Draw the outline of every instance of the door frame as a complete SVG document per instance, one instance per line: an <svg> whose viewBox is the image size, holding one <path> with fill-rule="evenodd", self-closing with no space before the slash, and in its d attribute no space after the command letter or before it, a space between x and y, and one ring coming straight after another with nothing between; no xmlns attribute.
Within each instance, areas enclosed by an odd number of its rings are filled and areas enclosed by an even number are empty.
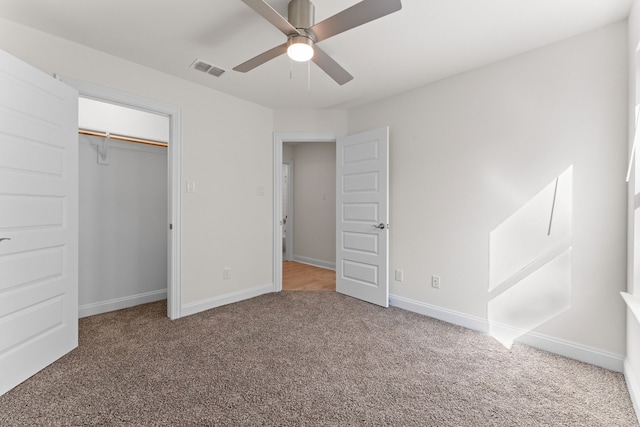
<svg viewBox="0 0 640 427"><path fill-rule="evenodd" d="M167 316L171 319L177 319L182 317L181 308L181 181L181 109L176 106L97 85L61 76L55 77L79 91L80 96L119 105L130 108L164 115L168 116L170 123L170 137L168 151L168 221L172 228L167 230L168 246L167 307Z"/></svg>
<svg viewBox="0 0 640 427"><path fill-rule="evenodd" d="M284 158L282 164L288 166L289 172L289 179L286 187L288 196L286 218L287 216L287 221L284 227L286 231L285 245L286 245L284 253L287 255L283 261L293 261L294 239L294 195L293 191L294 173L294 160L290 160L284 161Z"/></svg>
<svg viewBox="0 0 640 427"><path fill-rule="evenodd" d="M274 237L273 264L273 278L274 292L278 292L282 291L282 227L281 221L282 217L282 174L283 152L283 146L285 142L335 142L342 133L332 132L274 132L273 136L274 152L273 160L274 180L273 202L274 210L273 233Z"/></svg>

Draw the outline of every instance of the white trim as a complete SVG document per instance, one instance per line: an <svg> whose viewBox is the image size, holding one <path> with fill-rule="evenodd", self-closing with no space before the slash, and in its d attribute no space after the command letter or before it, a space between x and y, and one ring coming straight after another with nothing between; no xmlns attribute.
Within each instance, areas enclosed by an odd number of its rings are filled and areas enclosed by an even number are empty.
<svg viewBox="0 0 640 427"><path fill-rule="evenodd" d="M89 83L62 76L55 77L79 91L80 96L108 102L140 110L167 115L170 121L170 138L168 150L168 222L173 225L173 231L167 231L168 241L168 255L167 314L170 319L182 318L181 306L181 184L181 109L176 106Z"/></svg>
<svg viewBox="0 0 640 427"><path fill-rule="evenodd" d="M294 160L283 161L283 164L287 164L289 168L288 192L287 215L287 223L286 228L287 232L285 257L287 262L293 260L294 254L294 205L295 201L294 194L294 188L293 186L295 173L294 168Z"/></svg>
<svg viewBox="0 0 640 427"><path fill-rule="evenodd" d="M230 293L220 296L207 299L184 305L182 308L182 315L187 316L225 305L249 299L268 293L274 292L274 288L273 284L268 284Z"/></svg>
<svg viewBox="0 0 640 427"><path fill-rule="evenodd" d="M640 387L633 373L632 369L628 360L628 358L625 358L624 365L624 373L625 379L630 396L632 401L633 407L640 424Z"/></svg>
<svg viewBox="0 0 640 427"><path fill-rule="evenodd" d="M640 297L624 292L620 292L620 293L632 314L635 316L636 321L640 322Z"/></svg>
<svg viewBox="0 0 640 427"><path fill-rule="evenodd" d="M326 132L273 132L273 176L274 180L273 203L274 208L273 237L273 291L278 292L282 291L282 230L280 223L282 216L282 177L283 145L286 142L334 142L342 134Z"/></svg>
<svg viewBox="0 0 640 427"><path fill-rule="evenodd" d="M622 355L604 351L591 347L565 340L534 332L523 332L523 334L516 341L521 343L553 353L618 372L623 372L624 359ZM489 324L486 319L439 307L418 301L390 294L390 305L437 319L484 333L489 333Z"/></svg>
<svg viewBox="0 0 640 427"><path fill-rule="evenodd" d="M167 290L159 290L114 299L100 302L82 305L78 309L78 317L81 318L94 315L131 307L142 304L163 300L167 297Z"/></svg>
<svg viewBox="0 0 640 427"><path fill-rule="evenodd" d="M336 271L335 270L336 266L335 262L328 261L316 259L308 257L294 255L294 261L297 262L317 267Z"/></svg>
<svg viewBox="0 0 640 427"><path fill-rule="evenodd" d="M484 319L455 311L439 307L418 301L391 294L390 297L390 305L396 307L420 314L470 329L486 333L488 333L488 322Z"/></svg>
<svg viewBox="0 0 640 427"><path fill-rule="evenodd" d="M516 340L518 342L553 353L597 366L617 372L623 372L624 356L622 355L606 351L565 340L534 332L528 332Z"/></svg>

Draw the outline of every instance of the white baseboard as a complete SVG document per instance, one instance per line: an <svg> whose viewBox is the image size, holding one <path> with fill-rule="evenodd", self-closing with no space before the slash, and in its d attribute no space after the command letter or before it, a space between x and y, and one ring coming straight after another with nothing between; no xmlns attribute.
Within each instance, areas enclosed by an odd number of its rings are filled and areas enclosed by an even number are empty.
<svg viewBox="0 0 640 427"><path fill-rule="evenodd" d="M640 424L640 385L637 381L634 375L627 359L625 359L624 364L624 374L627 386L637 418Z"/></svg>
<svg viewBox="0 0 640 427"><path fill-rule="evenodd" d="M488 333L488 324L486 320L476 316L472 316L455 311L435 306L425 303L395 295L390 295L390 305L440 320L470 329L486 333Z"/></svg>
<svg viewBox="0 0 640 427"><path fill-rule="evenodd" d="M211 298L193 303L183 305L180 312L181 317L187 316L228 304L233 303L252 298L268 293L274 292L274 284L267 284L259 286Z"/></svg>
<svg viewBox="0 0 640 427"><path fill-rule="evenodd" d="M334 262L327 261L315 259L313 258L294 255L294 261L326 269L335 270L336 266Z"/></svg>
<svg viewBox="0 0 640 427"><path fill-rule="evenodd" d="M132 307L138 305L162 300L167 298L167 291L166 290L160 290L113 299L84 305L78 307L78 317L81 318L117 310Z"/></svg>
<svg viewBox="0 0 640 427"><path fill-rule="evenodd" d="M604 351L565 340L560 339L535 332L525 332L516 340L518 342L556 354L570 358L618 372L624 372L624 356ZM485 333L489 332L489 324L486 319L439 307L395 295L390 295L390 305L474 330Z"/></svg>

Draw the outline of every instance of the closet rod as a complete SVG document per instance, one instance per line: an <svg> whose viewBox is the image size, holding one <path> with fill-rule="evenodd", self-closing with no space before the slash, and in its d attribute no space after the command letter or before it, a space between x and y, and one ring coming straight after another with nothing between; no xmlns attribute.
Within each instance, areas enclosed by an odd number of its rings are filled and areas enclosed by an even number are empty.
<svg viewBox="0 0 640 427"><path fill-rule="evenodd" d="M108 134L109 138L116 140L145 144L164 147L168 147L168 143L158 141L143 139L136 138L113 134ZM108 133L103 132L99 132L88 130L83 129L79 129L78 133L81 134L106 138Z"/></svg>

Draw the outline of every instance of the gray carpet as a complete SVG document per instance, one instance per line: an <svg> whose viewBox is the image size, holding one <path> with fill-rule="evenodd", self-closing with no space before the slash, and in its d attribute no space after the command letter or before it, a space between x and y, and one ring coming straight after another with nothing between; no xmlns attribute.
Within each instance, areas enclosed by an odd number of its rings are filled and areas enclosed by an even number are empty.
<svg viewBox="0 0 640 427"><path fill-rule="evenodd" d="M175 321L167 320L164 301L80 320L80 347L0 398L0 426L66 425L220 425L237 426L270 425L527 426L637 426L623 375L520 345L508 349L485 335L395 308L384 309L331 292L285 292L263 296Z"/></svg>

